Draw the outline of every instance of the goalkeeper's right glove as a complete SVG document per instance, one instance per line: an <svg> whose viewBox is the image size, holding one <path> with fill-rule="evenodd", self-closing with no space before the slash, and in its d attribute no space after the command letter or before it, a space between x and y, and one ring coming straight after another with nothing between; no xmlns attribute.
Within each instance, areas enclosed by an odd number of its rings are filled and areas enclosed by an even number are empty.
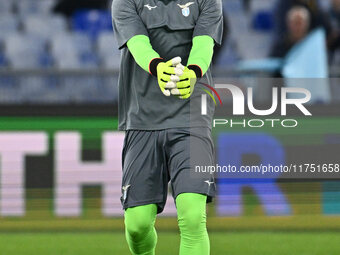
<svg viewBox="0 0 340 255"><path fill-rule="evenodd" d="M171 94L175 96L177 96L181 99L188 99L192 94L194 90L194 87L197 81L197 76L195 71L187 67L186 66L183 72L183 75L179 77L180 79L181 80L176 83L176 88L172 89L171 90Z"/></svg>
<svg viewBox="0 0 340 255"><path fill-rule="evenodd" d="M180 57L176 57L166 62L163 62L162 59L154 59L150 64L150 71L153 75L155 72L158 80L158 82L159 86L162 92L165 96L170 96L171 94L170 89L176 88L176 82L179 81L179 77L183 74L184 66L181 65L181 59ZM152 71L152 69L156 69L156 71Z"/></svg>

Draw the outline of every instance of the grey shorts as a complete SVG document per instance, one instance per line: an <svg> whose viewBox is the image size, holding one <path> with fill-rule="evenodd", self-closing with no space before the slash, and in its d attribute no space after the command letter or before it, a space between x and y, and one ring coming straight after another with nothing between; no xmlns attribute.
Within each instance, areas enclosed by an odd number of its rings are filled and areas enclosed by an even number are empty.
<svg viewBox="0 0 340 255"><path fill-rule="evenodd" d="M174 200L180 193L197 193L207 195L207 202L211 202L216 190L213 175L208 172L197 172L196 165L205 166L214 165L213 144L211 136L211 132L209 128L175 128L157 131L150 131L130 130L126 132L123 151L123 168L122 191L121 202L124 209L149 204L157 204L159 213L163 211L166 201L168 193L168 183L171 182L171 187L172 193Z"/></svg>

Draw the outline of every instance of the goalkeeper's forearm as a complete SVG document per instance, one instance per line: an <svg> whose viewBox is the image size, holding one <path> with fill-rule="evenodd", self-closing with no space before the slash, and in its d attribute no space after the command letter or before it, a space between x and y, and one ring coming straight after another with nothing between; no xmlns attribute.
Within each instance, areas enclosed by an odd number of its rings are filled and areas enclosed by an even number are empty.
<svg viewBox="0 0 340 255"><path fill-rule="evenodd" d="M208 70L212 60L214 49L214 39L209 36L203 35L205 36L197 36L193 38L193 44L189 57L187 64L188 68L192 70L196 73L197 78L199 78L203 76L207 71Z"/></svg>
<svg viewBox="0 0 340 255"><path fill-rule="evenodd" d="M156 68L159 63L163 61L159 54L152 48L149 37L148 37L144 35L137 35L133 37L127 42L127 46L129 50L133 56L137 64L143 69L151 74L156 76L157 74Z"/></svg>

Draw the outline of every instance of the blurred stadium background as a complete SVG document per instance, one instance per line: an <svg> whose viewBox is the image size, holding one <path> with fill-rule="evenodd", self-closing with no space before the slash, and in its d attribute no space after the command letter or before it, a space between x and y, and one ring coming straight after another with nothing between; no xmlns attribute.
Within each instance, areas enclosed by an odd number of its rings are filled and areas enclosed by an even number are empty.
<svg viewBox="0 0 340 255"><path fill-rule="evenodd" d="M123 213L120 206L121 147L124 134L117 132L117 86L120 58L111 25L110 0L0 0L0 255L56 254L128 254L123 232ZM232 77L239 79L242 88L254 87L257 103L264 104L271 99L270 94L273 83L292 78L323 79L322 86L308 87L316 97L312 106L313 118L300 118L300 127L288 131L284 128L262 129L258 133L250 129L232 128L229 132L245 146L258 138L279 140L280 147L260 147L252 153L288 163L314 160L318 163L340 163L340 0L223 0L226 32L223 47L216 50L213 71L217 81ZM208 209L212 248L212 254L340 254L340 180L276 180L272 183L237 183L231 184L221 178L216 200ZM159 237L158 254L176 254L179 240L174 206L171 196L165 212L158 220ZM275 158L275 150L284 150L285 158ZM221 146L220 133L216 132L214 137Z"/></svg>

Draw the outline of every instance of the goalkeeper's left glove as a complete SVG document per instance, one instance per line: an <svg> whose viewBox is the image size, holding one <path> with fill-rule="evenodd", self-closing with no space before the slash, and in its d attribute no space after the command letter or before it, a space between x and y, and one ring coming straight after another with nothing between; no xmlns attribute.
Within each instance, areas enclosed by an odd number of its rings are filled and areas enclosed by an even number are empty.
<svg viewBox="0 0 340 255"><path fill-rule="evenodd" d="M190 67L185 67L183 73L180 77L180 81L178 81L175 88L171 90L171 94L177 96L181 99L185 99L189 98L192 94L194 90L195 85L197 81L197 78L201 77L201 73L200 73L194 69L198 69L196 68L192 68L192 66L188 66Z"/></svg>
<svg viewBox="0 0 340 255"><path fill-rule="evenodd" d="M180 57L176 57L166 62L163 61L163 59L157 58L152 60L149 65L150 73L156 76L157 76L159 88L165 96L170 96L171 94L170 89L175 88L176 86L176 82L180 80L179 77L183 74L184 66L181 65L181 59Z"/></svg>

